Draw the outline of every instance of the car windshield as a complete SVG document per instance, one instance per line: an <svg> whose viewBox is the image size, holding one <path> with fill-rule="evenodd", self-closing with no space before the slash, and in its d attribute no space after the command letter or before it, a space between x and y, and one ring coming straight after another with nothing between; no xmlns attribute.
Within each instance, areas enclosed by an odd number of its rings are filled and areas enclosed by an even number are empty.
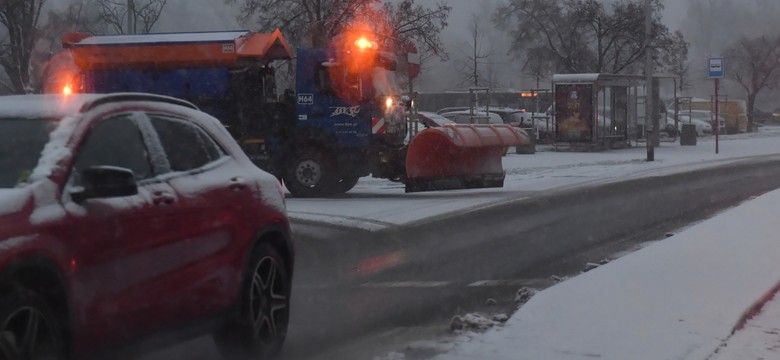
<svg viewBox="0 0 780 360"><path fill-rule="evenodd" d="M25 183L37 164L44 147L49 139L49 135L57 123L48 119L36 119L0 118L0 188L13 188Z"/></svg>

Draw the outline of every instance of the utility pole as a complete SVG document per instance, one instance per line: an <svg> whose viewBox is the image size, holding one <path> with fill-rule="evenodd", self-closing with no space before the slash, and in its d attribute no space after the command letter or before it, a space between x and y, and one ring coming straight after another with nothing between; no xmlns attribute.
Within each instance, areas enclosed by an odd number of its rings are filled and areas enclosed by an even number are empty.
<svg viewBox="0 0 780 360"><path fill-rule="evenodd" d="M651 0L645 0L645 69L646 85L645 118L645 127L647 134L646 138L647 152L647 161L654 161L654 142L657 135L657 130L655 127L655 121L651 120L653 116L655 107L654 100L653 65L651 41L652 33L652 15ZM650 129L651 124L654 126Z"/></svg>

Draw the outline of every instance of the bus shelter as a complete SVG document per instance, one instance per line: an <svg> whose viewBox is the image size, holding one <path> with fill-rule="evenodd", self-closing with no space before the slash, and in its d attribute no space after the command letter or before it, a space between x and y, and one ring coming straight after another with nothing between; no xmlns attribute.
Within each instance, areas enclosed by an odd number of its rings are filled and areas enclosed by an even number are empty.
<svg viewBox="0 0 780 360"><path fill-rule="evenodd" d="M622 144L628 145L629 140L642 135L637 125L645 123L644 108L646 88L646 80L644 76L636 75L594 74L555 74L552 81L554 105L555 142L601 145L612 147ZM657 91L654 103L659 103Z"/></svg>

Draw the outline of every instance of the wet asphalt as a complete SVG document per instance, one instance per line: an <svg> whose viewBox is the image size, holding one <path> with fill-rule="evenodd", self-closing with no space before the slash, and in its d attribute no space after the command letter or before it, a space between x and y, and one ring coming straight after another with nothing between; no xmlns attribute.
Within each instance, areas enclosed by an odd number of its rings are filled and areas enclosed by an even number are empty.
<svg viewBox="0 0 780 360"><path fill-rule="evenodd" d="M523 286L539 289L553 285L559 278L576 275L592 263L599 263L636 249L646 242L664 239L667 234L750 198L780 187L780 158L769 156L740 161L718 168L666 176L659 176L570 190L540 192L523 199L482 210L376 232L335 227L327 224L294 223L297 255L288 339L280 359L371 359L391 351L408 353L410 341L432 339L448 334L450 319L455 315L473 311L488 313L508 313L514 308L514 293ZM145 356L143 360L210 360L221 359L210 337L201 337ZM433 354L424 352L422 359Z"/></svg>

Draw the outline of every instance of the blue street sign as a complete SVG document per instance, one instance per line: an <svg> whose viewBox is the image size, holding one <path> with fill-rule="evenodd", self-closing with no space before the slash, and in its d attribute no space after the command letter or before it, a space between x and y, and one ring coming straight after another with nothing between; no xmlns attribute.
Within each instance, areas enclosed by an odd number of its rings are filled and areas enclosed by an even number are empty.
<svg viewBox="0 0 780 360"><path fill-rule="evenodd" d="M710 57L708 60L708 70L709 78L718 79L723 78L725 73L724 68L724 57Z"/></svg>

